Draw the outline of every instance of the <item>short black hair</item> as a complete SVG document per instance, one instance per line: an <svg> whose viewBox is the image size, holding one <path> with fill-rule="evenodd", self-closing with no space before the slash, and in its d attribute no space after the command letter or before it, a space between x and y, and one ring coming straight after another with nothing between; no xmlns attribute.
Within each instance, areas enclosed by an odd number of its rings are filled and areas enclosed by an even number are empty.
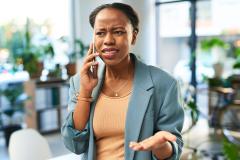
<svg viewBox="0 0 240 160"><path fill-rule="evenodd" d="M112 3L110 4L105 4L101 5L93 10L90 15L89 18L90 26L91 24L92 28L94 28L95 20L98 13L102 10L106 8L111 8L116 9L124 13L130 21L133 28L133 30L138 32L139 30L139 19L137 14L133 8L129 5L122 3Z"/></svg>

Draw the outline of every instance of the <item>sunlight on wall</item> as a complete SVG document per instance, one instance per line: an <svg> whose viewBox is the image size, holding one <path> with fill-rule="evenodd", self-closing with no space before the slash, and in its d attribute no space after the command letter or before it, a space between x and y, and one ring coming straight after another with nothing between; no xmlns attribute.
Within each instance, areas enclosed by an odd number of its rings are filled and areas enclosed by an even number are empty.
<svg viewBox="0 0 240 160"><path fill-rule="evenodd" d="M23 0L19 1L17 0L10 0L6 1L2 0L0 2L0 25L5 24L12 20L14 20L17 24L22 25L26 24L26 19L28 18L33 19L35 23L40 24L41 24L46 21L50 23L52 29L51 32L51 36L55 38L57 38L61 35L58 34L65 35L69 35L70 25L69 26L70 16L70 0L36 0Z"/></svg>

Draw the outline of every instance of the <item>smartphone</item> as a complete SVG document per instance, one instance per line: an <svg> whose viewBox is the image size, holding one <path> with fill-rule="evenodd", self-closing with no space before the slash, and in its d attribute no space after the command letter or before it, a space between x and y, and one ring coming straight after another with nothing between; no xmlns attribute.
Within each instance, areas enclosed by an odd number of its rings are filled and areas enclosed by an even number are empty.
<svg viewBox="0 0 240 160"><path fill-rule="evenodd" d="M97 67L94 65L92 65L90 69L92 73L93 77L93 78L97 78ZM94 39L94 33L93 36L93 52L91 53L95 53L96 51ZM96 60L95 57L92 61L93 62L97 61Z"/></svg>

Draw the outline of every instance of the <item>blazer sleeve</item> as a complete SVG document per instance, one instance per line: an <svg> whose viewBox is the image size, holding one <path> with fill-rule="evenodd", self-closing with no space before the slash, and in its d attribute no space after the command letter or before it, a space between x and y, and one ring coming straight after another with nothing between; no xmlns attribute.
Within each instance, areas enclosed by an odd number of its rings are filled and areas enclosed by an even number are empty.
<svg viewBox="0 0 240 160"><path fill-rule="evenodd" d="M176 80L173 80L173 81L169 88L167 92L162 105L160 109L159 116L157 120L157 130L160 131L167 131L175 135L177 138L176 142L170 142L173 148L173 153L169 160L179 160L181 155L183 144L182 136L181 135L181 131L183 126L184 116L183 106L180 94L180 88Z"/></svg>
<svg viewBox="0 0 240 160"><path fill-rule="evenodd" d="M89 138L89 130L88 123L86 126L84 130L80 131L75 129L73 121L73 111L77 101L76 91L74 85L73 77L71 77L70 80L69 97L68 106L68 110L69 112L67 117L63 124L62 128L61 129L61 134L63 138L64 145L72 152L78 154L80 154L86 152L88 148Z"/></svg>

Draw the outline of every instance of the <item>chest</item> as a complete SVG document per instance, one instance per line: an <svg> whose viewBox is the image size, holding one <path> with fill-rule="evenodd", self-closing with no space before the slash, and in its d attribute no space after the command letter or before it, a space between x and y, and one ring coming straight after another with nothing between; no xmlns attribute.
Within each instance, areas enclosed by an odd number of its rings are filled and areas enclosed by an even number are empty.
<svg viewBox="0 0 240 160"><path fill-rule="evenodd" d="M126 118L128 106L129 99L130 95L124 97L116 98L111 98L101 94L97 103L94 111L93 122L93 129L95 137L98 139L106 137L111 137L115 136L124 135Z"/></svg>

